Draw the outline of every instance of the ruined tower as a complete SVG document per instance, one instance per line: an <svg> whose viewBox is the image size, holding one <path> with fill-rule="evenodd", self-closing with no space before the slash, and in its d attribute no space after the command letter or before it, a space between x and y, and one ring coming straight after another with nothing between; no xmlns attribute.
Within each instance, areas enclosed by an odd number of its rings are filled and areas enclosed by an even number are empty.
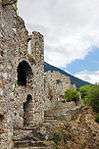
<svg viewBox="0 0 99 149"><path fill-rule="evenodd" d="M44 47L44 41L43 37L40 33L36 32L33 32L31 36L29 36L24 24L24 22L17 14L15 9L13 5L16 1L12 0L12 4L11 1L7 0L5 1L0 1L0 129L2 129L0 133L0 142L3 142L0 144L0 148L6 148L6 146L10 146L11 142L11 138L13 134L13 129L20 127L20 128L25 127L33 127L33 126L42 122L44 117L43 103L44 89L44 70L43 66L44 60L44 53L43 55ZM28 48L30 44L30 50L32 51L28 52Z"/></svg>
<svg viewBox="0 0 99 149"><path fill-rule="evenodd" d="M22 54L24 56L19 55L18 57L17 63L15 67L16 68L15 73L16 81L14 85L14 95L17 101L18 100L20 101L16 102L14 103L16 104L13 105L17 107L15 111L15 125L26 126L30 127L39 124L43 119L43 109L44 83L44 78L43 80L44 74L44 67L43 69L44 57L43 53L44 47L44 43L43 36L38 32L33 32L30 39L30 37L29 36L27 41L30 46L31 50L29 55L28 50L25 55L23 51Z"/></svg>

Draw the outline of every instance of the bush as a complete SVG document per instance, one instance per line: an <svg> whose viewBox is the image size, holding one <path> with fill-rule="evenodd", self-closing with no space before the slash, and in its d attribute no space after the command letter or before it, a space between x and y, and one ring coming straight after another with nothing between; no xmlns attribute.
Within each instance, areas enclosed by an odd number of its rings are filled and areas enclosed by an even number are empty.
<svg viewBox="0 0 99 149"><path fill-rule="evenodd" d="M53 141L54 142L56 143L54 144L58 144L61 140L61 134L56 132L55 132L52 139Z"/></svg>
<svg viewBox="0 0 99 149"><path fill-rule="evenodd" d="M81 98L83 99L87 98L86 97L89 93L94 87L95 86L89 85L83 85L85 86L81 86L79 90L81 94Z"/></svg>
<svg viewBox="0 0 99 149"><path fill-rule="evenodd" d="M99 111L99 85L89 86L91 85L87 86L84 86L80 88L80 90L81 96L83 100L86 105L90 105L93 109L94 111L98 113Z"/></svg>
<svg viewBox="0 0 99 149"><path fill-rule="evenodd" d="M99 112L96 116L95 120L98 124L99 122Z"/></svg>
<svg viewBox="0 0 99 149"><path fill-rule="evenodd" d="M90 103L92 107L95 112L99 112L99 86L97 84L91 91L89 95L88 96L89 100L90 98Z"/></svg>
<svg viewBox="0 0 99 149"><path fill-rule="evenodd" d="M65 91L65 93L64 98L65 98L67 102L73 101L77 102L79 99L79 92L75 89L69 89Z"/></svg>

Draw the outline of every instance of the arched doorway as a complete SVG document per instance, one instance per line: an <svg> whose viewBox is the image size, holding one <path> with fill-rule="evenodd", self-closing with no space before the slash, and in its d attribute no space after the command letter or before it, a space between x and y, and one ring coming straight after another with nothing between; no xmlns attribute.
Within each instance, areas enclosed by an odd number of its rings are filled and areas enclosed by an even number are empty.
<svg viewBox="0 0 99 149"><path fill-rule="evenodd" d="M31 110L30 112L30 108L32 100L32 96L33 95L29 94L28 93L26 101L23 105L24 117L23 116L24 120L24 126L27 126L29 122L30 114Z"/></svg>
<svg viewBox="0 0 99 149"><path fill-rule="evenodd" d="M29 62L27 62L24 60L20 62L17 69L18 76L17 74L18 81L18 85L25 86L26 86L29 79L31 79L32 75L33 75L32 70L29 64L27 63Z"/></svg>

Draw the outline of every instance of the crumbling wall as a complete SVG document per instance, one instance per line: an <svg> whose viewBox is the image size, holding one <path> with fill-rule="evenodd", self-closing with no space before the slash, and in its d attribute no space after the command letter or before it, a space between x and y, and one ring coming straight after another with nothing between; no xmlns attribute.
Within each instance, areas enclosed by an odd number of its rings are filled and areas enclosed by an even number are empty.
<svg viewBox="0 0 99 149"><path fill-rule="evenodd" d="M6 131L6 133L2 132L2 136L0 133L0 144L2 149L6 148L10 149L11 147L10 146L13 135L13 128L20 127L24 127L24 104L26 101L29 93L32 97L32 101L29 106L28 115L29 116L28 120L28 127L30 127L42 122L44 117L43 107L44 87L44 68L43 70L44 57L43 53L44 47L44 41L43 37L40 33L36 32L33 32L31 36L29 36L23 21L18 15L17 17L17 13L13 6L16 2L17 1L10 1L2 0L4 1L0 1L0 114L4 113L3 114L5 119L2 122L1 128L2 130L3 126ZM18 78L18 68L19 64L23 61L25 61L31 69L32 74L28 73L24 71L27 75L23 78L26 79L26 84L20 84ZM29 41L31 41L31 53L27 52Z"/></svg>
<svg viewBox="0 0 99 149"><path fill-rule="evenodd" d="M44 110L46 105L49 106L50 104L50 100L56 100L60 99L63 95L65 89L70 88L71 84L69 78L57 72L46 72L44 75L44 40L43 36L38 32L33 32L31 36L29 36L25 26L24 22L17 14L16 10L14 6L16 4L16 0L1 0L0 3L0 107L1 123L0 127L1 131L0 136L0 148L4 149L6 148L10 149L13 145L12 139L13 137L13 129L22 128L26 126L30 128L42 122L44 118ZM27 97L31 97L31 99Z"/></svg>
<svg viewBox="0 0 99 149"><path fill-rule="evenodd" d="M67 76L67 77L64 75L58 72L52 71L54 72L49 71L45 73L46 87L47 92L46 90L46 92L48 99L53 101L54 100L59 100L63 98L64 98L64 91L67 89L71 88L72 85L71 84L70 78Z"/></svg>
<svg viewBox="0 0 99 149"><path fill-rule="evenodd" d="M42 39L42 43L39 37L43 37L40 33L36 32L33 32L31 36L36 37L32 39L30 39L31 41L31 48L39 58L39 62L37 58L37 61L36 59L32 53L30 55L27 50L27 49L24 48L21 52L21 50L16 52L15 58L13 60L13 74L11 79L12 84L11 93L10 99L11 98L12 107L14 114L14 127L23 127L24 125L24 111L23 106L27 99L27 96L30 94L32 97L32 101L28 104L30 105L28 111L28 127L30 127L38 124L42 122L43 120L44 115L43 112L43 106L44 88L44 82L43 75L44 77L43 61L43 41ZM36 38L38 38L38 43L42 44L42 46L42 47L38 47L38 49L36 49L36 45L34 44L32 47L32 43L36 42ZM41 50L41 54L40 52ZM18 77L19 75L19 79ZM21 69L23 70L20 70Z"/></svg>
<svg viewBox="0 0 99 149"><path fill-rule="evenodd" d="M8 148L10 149L12 145L13 144L11 140L12 140L13 131L12 120L13 116L11 110L10 112L11 107L10 100L10 81L11 77L9 73L12 69L9 64L10 64L9 59L12 57L9 57L13 54L8 54L12 52L13 47L15 47L14 44L16 42L15 33L15 29L14 31L15 25L16 24L15 17L17 17L14 8L13 10L13 6L5 3L7 5L4 5L3 1L0 1L0 116L1 114L3 118L1 121L0 130L0 148L5 149L3 148ZM11 49L11 51L8 50ZM12 49L11 47L12 45Z"/></svg>

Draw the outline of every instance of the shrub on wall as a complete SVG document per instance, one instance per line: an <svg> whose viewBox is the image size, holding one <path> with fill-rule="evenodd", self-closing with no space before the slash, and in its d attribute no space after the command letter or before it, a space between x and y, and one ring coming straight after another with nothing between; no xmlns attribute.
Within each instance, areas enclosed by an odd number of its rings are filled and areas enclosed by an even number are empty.
<svg viewBox="0 0 99 149"><path fill-rule="evenodd" d="M54 141L56 145L57 144L61 141L61 134L57 132L56 131L53 135L53 139L52 137L53 143Z"/></svg>
<svg viewBox="0 0 99 149"><path fill-rule="evenodd" d="M65 98L67 102L73 101L77 102L79 99L79 92L75 89L71 88L73 89L69 89L65 91L65 93L64 98Z"/></svg>

